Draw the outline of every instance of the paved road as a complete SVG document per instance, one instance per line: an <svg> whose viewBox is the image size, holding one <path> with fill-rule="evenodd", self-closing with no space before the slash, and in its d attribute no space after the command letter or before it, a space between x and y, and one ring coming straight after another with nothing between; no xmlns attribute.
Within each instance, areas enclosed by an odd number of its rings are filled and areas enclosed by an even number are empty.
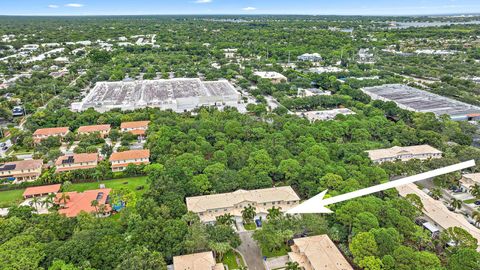
<svg viewBox="0 0 480 270"><path fill-rule="evenodd" d="M253 231L245 231L243 232L239 232L240 240L241 238L242 243L237 249L243 256L246 261L249 270L265 270L264 265L262 259L261 252L259 247L252 237Z"/></svg>

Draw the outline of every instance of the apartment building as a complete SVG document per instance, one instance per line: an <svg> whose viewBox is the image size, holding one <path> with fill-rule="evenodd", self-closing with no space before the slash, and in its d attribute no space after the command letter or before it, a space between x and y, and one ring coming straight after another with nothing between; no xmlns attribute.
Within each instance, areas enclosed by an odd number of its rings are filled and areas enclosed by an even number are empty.
<svg viewBox="0 0 480 270"><path fill-rule="evenodd" d="M352 266L348 262L340 251L328 236L329 235L318 235L314 236L294 239L294 243L291 247L292 252L288 253L289 260L293 262L297 262L302 269L307 270L353 270Z"/></svg>
<svg viewBox="0 0 480 270"><path fill-rule="evenodd" d="M379 149L366 151L370 159L375 163L392 162L397 160L406 161L413 159L425 160L430 159L437 159L442 157L442 151L439 150L429 145L419 145L417 146L411 146L403 147L395 146L391 148L383 149Z"/></svg>
<svg viewBox="0 0 480 270"><path fill-rule="evenodd" d="M224 270L224 265L221 263L216 263L216 261L212 251L207 251L209 252L204 252L173 257L173 270Z"/></svg>
<svg viewBox="0 0 480 270"><path fill-rule="evenodd" d="M103 138L107 137L109 135L111 128L112 127L108 124L104 125L99 125L81 126L77 131L77 133L80 135L87 135L95 133L97 133Z"/></svg>
<svg viewBox="0 0 480 270"><path fill-rule="evenodd" d="M150 121L136 121L134 122L122 122L120 127L120 131L123 132L129 132L135 135L141 136L144 137L148 128Z"/></svg>
<svg viewBox="0 0 480 270"><path fill-rule="evenodd" d="M237 222L242 222L242 210L246 207L250 205L256 208L256 215L255 219L266 218L269 209L273 207L280 208L283 213L299 204L300 198L290 186L278 187L253 190L238 190L234 192L185 198L188 210L198 214L202 222L207 223L214 223L217 217L228 213L235 217Z"/></svg>
<svg viewBox="0 0 480 270"><path fill-rule="evenodd" d="M34 141L34 143L38 144L39 143L46 138L55 136L56 137L64 137L70 132L68 127L56 127L54 128L46 128L38 129L34 132L32 136Z"/></svg>
<svg viewBox="0 0 480 270"><path fill-rule="evenodd" d="M460 180L459 182L460 184L460 189L465 192L469 192L471 187L477 184L480 185L480 173L475 173L471 174L464 174Z"/></svg>
<svg viewBox="0 0 480 270"><path fill-rule="evenodd" d="M97 153L84 153L80 154L77 154L61 156L56 160L55 164L56 168L56 172L63 172L76 170L89 169L94 168L98 165L99 157Z"/></svg>
<svg viewBox="0 0 480 270"><path fill-rule="evenodd" d="M23 160L21 161L17 161L0 164L0 179L10 181L14 184L18 184L18 183L35 181L41 174L42 170L43 162L42 160Z"/></svg>
<svg viewBox="0 0 480 270"><path fill-rule="evenodd" d="M150 151L145 149L146 150L132 150L121 152L116 152L112 154L110 158L111 166L113 172L117 172L125 170L128 165L131 164L139 165L142 164L149 164Z"/></svg>

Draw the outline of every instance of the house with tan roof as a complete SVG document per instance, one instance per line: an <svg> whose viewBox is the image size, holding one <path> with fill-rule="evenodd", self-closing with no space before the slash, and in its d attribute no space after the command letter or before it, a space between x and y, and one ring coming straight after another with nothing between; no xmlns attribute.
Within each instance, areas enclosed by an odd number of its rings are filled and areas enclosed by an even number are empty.
<svg viewBox="0 0 480 270"><path fill-rule="evenodd" d="M108 124L104 124L106 125L98 125L82 126L78 128L77 133L80 135L87 135L95 133L99 133L99 135L103 138L107 137L110 132L111 128L112 127Z"/></svg>
<svg viewBox="0 0 480 270"><path fill-rule="evenodd" d="M212 251L207 251L209 252L204 252L173 257L173 270L224 270L224 267L222 263L216 263L216 261Z"/></svg>
<svg viewBox="0 0 480 270"><path fill-rule="evenodd" d="M201 221L205 223L214 223L217 217L226 214L231 214L237 222L242 222L242 210L246 207L250 205L256 208L256 215L255 219L265 219L269 210L273 207L280 208L282 213L299 204L300 198L290 186L278 187L253 190L238 190L234 192L201 196L186 198L187 209L199 215Z"/></svg>
<svg viewBox="0 0 480 270"><path fill-rule="evenodd" d="M469 192L471 187L477 184L478 185L480 185L480 173L474 173L472 174L464 174L462 177L459 182L460 184L460 189L465 192Z"/></svg>
<svg viewBox="0 0 480 270"><path fill-rule="evenodd" d="M96 190L89 190L82 192L66 192L65 200L62 199L63 193L58 193L55 201L61 208L57 211L61 214L63 214L69 217L75 217L82 212L93 213L97 212L100 205L105 205L105 212L103 215L108 215L111 213L112 209L110 205L110 200L109 196L112 189L98 189ZM92 201L94 200L98 201L98 206L92 206Z"/></svg>
<svg viewBox="0 0 480 270"><path fill-rule="evenodd" d="M395 146L391 148L383 149L379 149L366 151L369 157L374 163L393 162L397 160L403 161L407 161L413 159L425 160L432 159L438 159L442 157L442 151L439 150L429 145L419 145L415 146L409 146L405 147Z"/></svg>
<svg viewBox="0 0 480 270"><path fill-rule="evenodd" d="M291 247L292 252L288 253L289 260L293 262L297 262L302 269L309 270L353 270L353 267L348 262L340 251L328 236L329 235L318 235L314 236L294 239L294 243Z"/></svg>
<svg viewBox="0 0 480 270"><path fill-rule="evenodd" d="M6 181L10 181L14 184L18 184L18 183L35 181L41 174L43 165L43 160L23 160L21 161L17 161L0 164L0 179Z"/></svg>
<svg viewBox="0 0 480 270"><path fill-rule="evenodd" d="M139 165L143 164L145 165L150 164L149 158L150 156L150 152L147 148L143 150L130 150L122 152L116 152L111 154L110 159L111 167L113 172L117 172L125 170L129 164Z"/></svg>
<svg viewBox="0 0 480 270"><path fill-rule="evenodd" d="M23 194L24 199L36 197L46 196L50 194L57 194L61 188L61 184L56 184L52 185L40 186L26 188L26 189Z"/></svg>
<svg viewBox="0 0 480 270"><path fill-rule="evenodd" d="M54 128L46 128L38 129L34 132L32 136L34 141L34 143L38 144L39 143L46 138L55 136L56 137L64 137L70 132L68 127L56 127Z"/></svg>
<svg viewBox="0 0 480 270"><path fill-rule="evenodd" d="M56 168L56 172L63 172L77 170L94 168L98 165L99 159L98 153L83 153L81 154L65 155L58 158L55 163Z"/></svg>
<svg viewBox="0 0 480 270"><path fill-rule="evenodd" d="M135 121L133 122L122 122L120 127L120 131L123 132L129 132L140 137L145 137L150 121Z"/></svg>

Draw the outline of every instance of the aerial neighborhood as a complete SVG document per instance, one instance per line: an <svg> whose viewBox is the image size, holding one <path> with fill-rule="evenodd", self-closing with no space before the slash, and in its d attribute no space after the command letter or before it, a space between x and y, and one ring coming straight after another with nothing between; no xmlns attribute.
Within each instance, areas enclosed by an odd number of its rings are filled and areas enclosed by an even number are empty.
<svg viewBox="0 0 480 270"><path fill-rule="evenodd" d="M419 3L367 0L363 2L281 1L220 1L113 1L45 2L30 0L0 3L0 269L19 270L357 270L480 270L480 24L479 7L465 0ZM353 15L321 15L327 12Z"/></svg>

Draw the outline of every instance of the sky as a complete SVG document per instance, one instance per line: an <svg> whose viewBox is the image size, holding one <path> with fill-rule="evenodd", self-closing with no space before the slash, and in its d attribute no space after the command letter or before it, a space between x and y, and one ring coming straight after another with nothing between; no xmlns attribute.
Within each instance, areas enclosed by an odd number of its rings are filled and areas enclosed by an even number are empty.
<svg viewBox="0 0 480 270"><path fill-rule="evenodd" d="M480 0L0 0L0 15L130 15L153 14L302 14L325 15L414 15L480 13Z"/></svg>

